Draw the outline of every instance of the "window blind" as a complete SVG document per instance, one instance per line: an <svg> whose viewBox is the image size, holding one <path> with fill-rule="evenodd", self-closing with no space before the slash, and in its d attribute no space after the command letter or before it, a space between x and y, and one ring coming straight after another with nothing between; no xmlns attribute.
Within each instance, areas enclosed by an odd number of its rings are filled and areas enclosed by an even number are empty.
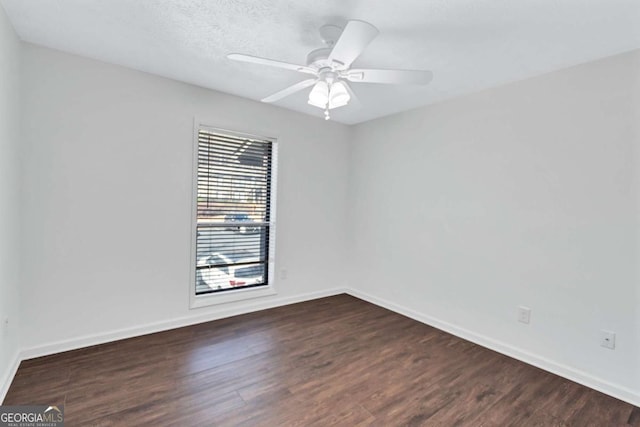
<svg viewBox="0 0 640 427"><path fill-rule="evenodd" d="M256 139L204 129L200 129L198 133L197 186L196 295L242 288L268 285L269 245L271 222L271 184L273 143L268 140Z"/></svg>

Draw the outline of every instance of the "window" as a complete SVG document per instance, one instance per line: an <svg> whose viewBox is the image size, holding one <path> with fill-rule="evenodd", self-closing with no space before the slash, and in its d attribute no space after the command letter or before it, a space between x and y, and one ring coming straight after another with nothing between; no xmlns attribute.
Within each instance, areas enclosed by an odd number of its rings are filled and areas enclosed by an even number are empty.
<svg viewBox="0 0 640 427"><path fill-rule="evenodd" d="M275 142L269 139L213 129L200 126L197 135L197 171L195 245L195 296L221 294L243 289L269 288L271 266L270 261L273 257L273 236L272 189Z"/></svg>

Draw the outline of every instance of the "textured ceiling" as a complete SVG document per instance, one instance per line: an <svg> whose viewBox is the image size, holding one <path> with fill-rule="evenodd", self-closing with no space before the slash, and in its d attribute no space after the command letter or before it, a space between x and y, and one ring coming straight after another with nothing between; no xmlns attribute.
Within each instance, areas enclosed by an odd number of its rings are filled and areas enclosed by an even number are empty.
<svg viewBox="0 0 640 427"><path fill-rule="evenodd" d="M317 30L324 23L343 24L350 19L366 20L379 28L380 34L354 63L355 67L422 69L433 70L435 78L427 87L352 84L353 89L362 103L333 110L332 119L345 123L353 124L460 95L640 47L640 0L271 0L267 1L199 0L0 0L22 40L257 100L308 77L295 72L230 61L224 56L230 52L239 52L303 64L308 52L322 46ZM322 111L306 104L307 90L276 103L283 107L322 117Z"/></svg>

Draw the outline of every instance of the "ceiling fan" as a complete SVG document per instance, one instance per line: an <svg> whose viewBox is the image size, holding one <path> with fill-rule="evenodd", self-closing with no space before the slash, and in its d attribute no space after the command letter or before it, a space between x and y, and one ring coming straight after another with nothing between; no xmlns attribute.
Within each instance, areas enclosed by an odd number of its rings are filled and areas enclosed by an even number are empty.
<svg viewBox="0 0 640 427"><path fill-rule="evenodd" d="M355 96L347 83L411 84L422 85L427 84L433 79L433 72L424 70L361 69L351 68L353 62L380 32L373 25L363 21L350 20L343 29L334 25L326 25L320 28L320 35L327 47L317 49L307 54L307 65L300 65L238 53L227 54L228 59L271 66L296 71L314 76L302 81L262 99L263 102L274 102L313 85L309 95L308 104L324 109L325 119L329 120L329 110L347 105Z"/></svg>

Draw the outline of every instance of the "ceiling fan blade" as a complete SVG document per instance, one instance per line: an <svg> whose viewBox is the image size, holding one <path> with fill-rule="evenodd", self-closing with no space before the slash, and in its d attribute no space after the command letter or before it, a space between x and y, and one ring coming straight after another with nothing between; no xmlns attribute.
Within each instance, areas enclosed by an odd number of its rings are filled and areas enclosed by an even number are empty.
<svg viewBox="0 0 640 427"><path fill-rule="evenodd" d="M352 69L343 73L342 76L349 81L354 82L389 84L403 84L424 85L429 83L433 78L433 72L424 70L393 70L371 69Z"/></svg>
<svg viewBox="0 0 640 427"><path fill-rule="evenodd" d="M273 94L261 100L263 102L269 103L277 101L294 93L301 90L314 85L317 81L317 79L308 79L295 84L287 88Z"/></svg>
<svg viewBox="0 0 640 427"><path fill-rule="evenodd" d="M351 20L347 24L332 50L328 59L343 64L345 68L349 67L354 60L362 53L367 46L379 33L375 26L363 21Z"/></svg>
<svg viewBox="0 0 640 427"><path fill-rule="evenodd" d="M280 61L264 58L243 54L235 53L231 53L226 56L232 60L252 63L270 66L280 68L301 72L310 74L317 75L317 71L314 69L306 66L298 65Z"/></svg>

